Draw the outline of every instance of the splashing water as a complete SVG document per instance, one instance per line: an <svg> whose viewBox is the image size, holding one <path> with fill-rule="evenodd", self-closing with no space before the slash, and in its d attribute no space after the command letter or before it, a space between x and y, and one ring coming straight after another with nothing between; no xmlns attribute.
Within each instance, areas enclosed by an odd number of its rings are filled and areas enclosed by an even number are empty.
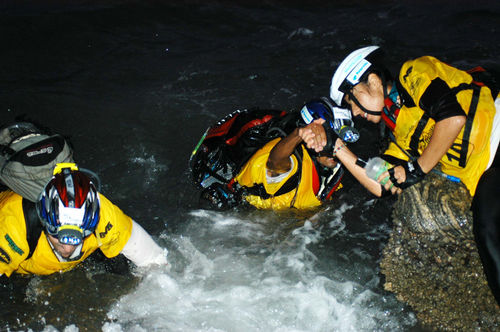
<svg viewBox="0 0 500 332"><path fill-rule="evenodd" d="M345 205L332 213L327 225L315 224L318 214L307 220L303 226L294 229L283 239L278 240L283 226L261 218L248 220L234 215L198 210L191 213L192 218L184 235L173 238L175 261L185 262L171 267L170 271L149 271L135 290L118 300L107 314L111 322L103 325L103 331L149 331L153 330L184 331L325 331L396 330L416 324L412 314L404 313L399 305L376 290L370 288L375 281L371 280L367 285L360 284L354 275L350 281L327 277L330 272L318 269L318 261L322 259L314 252L326 238L338 235L345 227L341 214L350 208ZM337 262L332 261L327 263L333 271ZM324 214L330 211L320 211Z"/></svg>

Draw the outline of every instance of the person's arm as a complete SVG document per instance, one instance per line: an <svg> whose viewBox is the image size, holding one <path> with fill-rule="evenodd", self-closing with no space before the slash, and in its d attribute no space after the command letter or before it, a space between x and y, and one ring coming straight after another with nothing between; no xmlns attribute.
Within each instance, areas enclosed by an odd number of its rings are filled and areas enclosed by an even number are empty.
<svg viewBox="0 0 500 332"><path fill-rule="evenodd" d="M317 119L305 127L296 129L286 137L284 138L274 146L269 155L266 165L267 171L269 176L277 176L290 170L291 166L291 162L290 157L297 146L302 142L307 140L312 142L310 143L312 148L319 152L326 143L326 136L322 124L325 121L322 119Z"/></svg>
<svg viewBox="0 0 500 332"><path fill-rule="evenodd" d="M339 159L343 166L347 168L352 175L368 190L377 197L381 197L382 191L381 184L374 180L368 177L364 168L356 164L358 157L339 139L336 140L335 149L336 153L335 156Z"/></svg>
<svg viewBox="0 0 500 332"><path fill-rule="evenodd" d="M434 130L428 145L420 156L416 161L420 167L422 171L426 174L432 170L450 148L465 124L467 118L463 115L459 115L443 119L443 120L436 122ZM404 183L407 179L406 170L401 166L396 166L394 169L394 177L397 181L397 183ZM391 179L384 185L387 190L392 184ZM388 172L381 174L381 179L390 176Z"/></svg>
<svg viewBox="0 0 500 332"><path fill-rule="evenodd" d="M382 189L380 183L368 177L364 168L356 164L357 156L351 151L347 147L342 141L341 139L337 138L335 145L335 157L346 167L361 184L373 194L379 197L382 195ZM319 121L317 120L314 122L318 121L316 125L321 128L314 128L315 131L304 133L303 139L308 148L316 150L317 152L321 151L326 144L327 140L322 124L324 120ZM394 192L397 188L393 188Z"/></svg>
<svg viewBox="0 0 500 332"><path fill-rule="evenodd" d="M25 221L22 213L19 215L12 215L8 212L0 211L0 276L3 275L10 277L12 273L18 270L23 261L25 261L30 251L25 229L21 229L25 226ZM21 208L21 204L19 204L19 208Z"/></svg>
<svg viewBox="0 0 500 332"><path fill-rule="evenodd" d="M130 260L137 266L141 267L153 264L163 265L167 265L167 261L166 257L167 253L166 249L160 247L144 229L136 222L132 219L132 230L131 235L128 241L125 245L121 253Z"/></svg>
<svg viewBox="0 0 500 332"><path fill-rule="evenodd" d="M436 123L429 144L418 159L419 164L424 172L427 173L433 169L450 148L465 124L466 120L466 116L455 116L453 117L447 118Z"/></svg>
<svg viewBox="0 0 500 332"><path fill-rule="evenodd" d="M465 123L465 116L454 116L437 122L430 140L429 144L423 152L421 156L416 161L425 174L431 171L437 164L449 149L460 132ZM380 175L378 182L371 179L367 176L364 169L356 164L357 156L346 147L340 147L344 144L337 138L336 147L337 152L336 156L358 181L373 194L379 197L383 194L379 182L391 176L389 172L385 172ZM394 169L394 176L398 183L402 183L406 181L406 171L403 166L396 166ZM384 185L385 190L389 191L393 194L400 194L402 190L394 186L390 179Z"/></svg>
<svg viewBox="0 0 500 332"><path fill-rule="evenodd" d="M290 157L296 147L302 140L298 134L298 127L293 132L284 138L276 144L273 148L270 153L266 164L267 172L268 176L273 177L277 176L290 170L291 166L291 162Z"/></svg>

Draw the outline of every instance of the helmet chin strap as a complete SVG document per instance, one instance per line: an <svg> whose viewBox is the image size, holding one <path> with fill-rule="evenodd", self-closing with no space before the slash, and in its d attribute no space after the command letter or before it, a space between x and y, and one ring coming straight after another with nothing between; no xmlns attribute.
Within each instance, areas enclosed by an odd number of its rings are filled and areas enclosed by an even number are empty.
<svg viewBox="0 0 500 332"><path fill-rule="evenodd" d="M381 115L381 111L374 111L366 109L354 96L350 90L348 93L350 99L364 112L368 114L373 115L379 116Z"/></svg>

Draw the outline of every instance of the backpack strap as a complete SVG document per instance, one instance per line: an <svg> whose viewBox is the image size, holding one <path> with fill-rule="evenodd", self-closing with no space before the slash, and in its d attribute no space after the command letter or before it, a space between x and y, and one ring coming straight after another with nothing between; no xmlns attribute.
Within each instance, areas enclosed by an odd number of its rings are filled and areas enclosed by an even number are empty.
<svg viewBox="0 0 500 332"><path fill-rule="evenodd" d="M22 205L26 226L27 237L27 241L29 245L29 253L27 259L29 259L33 254L36 248L39 239L43 229L42 225L37 214L36 209L35 203L34 203L24 198L22 200Z"/></svg>
<svg viewBox="0 0 500 332"><path fill-rule="evenodd" d="M267 199L271 197L279 196L287 193L293 190L298 187L299 181L299 173L302 171L299 168L296 173L289 178L280 188L274 195L267 193L263 184L261 183L255 185L251 187L243 187L246 194L257 196L261 197L263 199Z"/></svg>
<svg viewBox="0 0 500 332"><path fill-rule="evenodd" d="M476 113L477 107L479 100L481 87L475 84L471 84L471 85L463 87L461 90L459 85L458 87L459 91L467 89L473 89L473 94L469 108L469 111L466 118L462 140L462 145L460 151L459 166L464 167L466 166L467 157L469 145L470 135L471 134L473 121Z"/></svg>
<svg viewBox="0 0 500 332"><path fill-rule="evenodd" d="M413 158L418 158L420 155L418 151L418 146L420 139L421 136L430 118L428 114L424 112L421 117L413 134L410 140L409 147L409 152Z"/></svg>
<svg viewBox="0 0 500 332"><path fill-rule="evenodd" d="M458 159L460 167L465 167L467 157L469 141L473 122L479 101L481 85L475 82L469 83L471 84L463 83L449 90L450 92L456 95L461 91L471 89L473 90L473 94L467 115L462 140L462 144L457 147L454 143L451 148L461 156ZM409 143L410 150L409 152L413 157L418 158L420 154L418 152L418 144L422 133L430 117L424 112L410 140L410 145ZM449 158L453 158L453 156L448 155Z"/></svg>

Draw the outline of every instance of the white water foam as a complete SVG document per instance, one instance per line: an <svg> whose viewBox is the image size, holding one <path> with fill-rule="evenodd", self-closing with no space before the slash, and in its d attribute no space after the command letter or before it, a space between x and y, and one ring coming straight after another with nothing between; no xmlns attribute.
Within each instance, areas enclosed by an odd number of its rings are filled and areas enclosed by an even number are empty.
<svg viewBox="0 0 500 332"><path fill-rule="evenodd" d="M172 239L175 249L168 248L174 253L171 271L148 270L136 290L118 300L108 313L109 322L102 326L103 332L132 331L371 331L400 330L415 323L411 314L401 314L401 306L387 303L387 298L371 289L373 280L366 285L359 284L354 275L351 281L327 277L332 271L322 271L318 266L319 257L308 248L324 241L325 233L329 237L345 228L341 215L351 207L344 206L331 216L329 222L318 228L315 216L280 240L276 236L276 229L270 231L269 223L263 218L246 220L238 216L200 210L192 212L186 232ZM336 264L328 261L333 271Z"/></svg>

